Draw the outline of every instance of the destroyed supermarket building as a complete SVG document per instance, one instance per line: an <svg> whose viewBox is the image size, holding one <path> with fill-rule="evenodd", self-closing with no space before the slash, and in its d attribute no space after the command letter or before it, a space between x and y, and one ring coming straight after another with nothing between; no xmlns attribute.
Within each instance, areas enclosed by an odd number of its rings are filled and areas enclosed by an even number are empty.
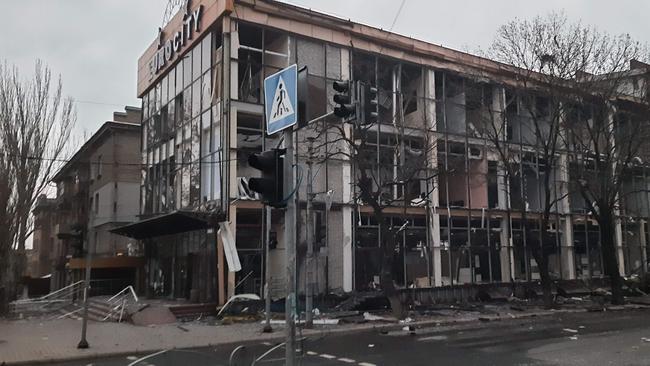
<svg viewBox="0 0 650 366"><path fill-rule="evenodd" d="M379 224L401 227L391 268L395 283L402 288L537 280L539 276L521 221L539 216L543 193L538 159L526 125L526 115L517 105L517 98L525 93L515 89L511 69L493 61L299 7L272 1L194 0L177 12L139 59L137 92L142 101L142 152L141 221L114 231L144 242L147 295L222 303L234 293L262 293L264 280L263 205L247 186L247 179L257 174L246 162L249 154L282 145L279 135L265 135L262 86L264 78L292 64L309 67L309 119L332 112L332 83L337 80L362 80L379 88L378 123L369 127L370 145L376 169L375 184L386 188L382 196L390 201L381 224L374 217L372 208L358 200L358 161L350 158L340 140L316 134L317 127L303 128L296 133L300 172L307 172L308 137L318 136L312 182L313 216L306 222L306 177L298 191L298 271L300 293L305 287L306 226L310 224L316 255L312 268L320 293L362 291L379 283L381 260ZM554 197L558 198L551 221L554 245L549 265L552 278L575 279L604 276L597 225L579 195L568 194L569 169L557 169ZM506 184L495 152L476 130L486 105L496 106L507 115L509 131L505 139L526 151L517 174ZM622 274L646 269L647 193L637 196L635 209L625 211L635 219L619 221L618 260ZM271 295L283 297L284 256L283 211L273 209L270 232ZM420 179L410 179L407 184L384 184L399 181L400 167L411 161L421 161ZM232 273L224 250L235 246L242 269ZM345 133L350 133L350 126L330 118L320 124L339 124ZM636 178L635 185L648 185L644 175ZM235 242L228 241L228 230Z"/></svg>

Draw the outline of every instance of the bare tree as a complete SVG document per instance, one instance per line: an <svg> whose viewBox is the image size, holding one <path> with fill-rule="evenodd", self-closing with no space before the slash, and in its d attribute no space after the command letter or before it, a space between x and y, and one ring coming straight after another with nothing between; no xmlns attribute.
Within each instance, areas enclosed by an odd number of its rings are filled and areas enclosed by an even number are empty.
<svg viewBox="0 0 650 366"><path fill-rule="evenodd" d="M389 300L393 314L399 318L404 316L403 305L400 300L396 283L398 274L393 271L396 255L401 249L397 243L397 235L408 226L405 216L402 225L390 225L386 209L390 207L398 207L404 209L416 202L425 202L434 189L424 193L410 188L415 185L419 186L422 181L429 182L427 186L432 187L433 179L436 175L436 167L431 166L431 156L436 145L436 139L428 125L432 119L426 117L426 110L419 114L416 122L406 122L404 115L404 106L419 102L416 93L407 94L379 89L380 108L384 107L385 113L379 112L379 119L384 127L378 127L379 123L360 125L356 119L348 123L324 123L315 127L316 141L324 141L314 147L323 160L341 160L350 162L353 171L354 201L357 205L371 207L372 217L379 227L381 261L380 266L380 288ZM392 99L396 101L394 108L391 103L386 102L383 107L381 100L387 101ZM411 141L417 141L414 147ZM327 139L321 138L327 134Z"/></svg>
<svg viewBox="0 0 650 366"><path fill-rule="evenodd" d="M66 148L70 133L76 119L72 99L62 97L62 84L60 79L53 81L50 69L37 60L33 77L27 81L21 78L17 68L3 64L0 68L0 217L2 228L0 235L0 257L3 261L0 273L0 285L5 286L9 298L15 297L18 279L25 270L25 244L33 229L33 222L31 212L38 196L45 191L49 182L66 153Z"/></svg>
<svg viewBox="0 0 650 366"><path fill-rule="evenodd" d="M506 114L494 119L489 130L508 174L512 175L512 157L520 153L503 139L504 127L517 122L520 129L529 128L534 152L544 163L540 172L543 176L542 186L545 191L537 245L532 253L538 264L546 301L550 300L551 283L548 274L548 257L551 240L546 240L546 230L557 200L563 198L551 195L555 182L550 180L557 166L573 168L569 173L570 186L580 192L600 227L602 253L606 274L610 276L615 302L621 302L621 280L618 271L615 234L617 207L621 192L621 177L626 175L644 142L641 126L642 112L635 118L628 118L624 129L617 128L616 116L623 100L633 103L637 112L639 108L647 111L647 94L641 97L628 95L627 83L631 81L628 66L632 60L647 58L647 50L642 44L635 42L627 35L613 37L592 27L570 22L563 13L552 13L530 20L514 20L500 27L488 54L494 59L516 67L508 70L515 76L514 94L517 98L518 108L524 108L528 122L526 126L519 121L509 121ZM559 152L568 152L570 160L569 164L559 164ZM597 174L597 187L586 176L588 171ZM629 143L616 145L616 141L624 141L620 135L624 130Z"/></svg>

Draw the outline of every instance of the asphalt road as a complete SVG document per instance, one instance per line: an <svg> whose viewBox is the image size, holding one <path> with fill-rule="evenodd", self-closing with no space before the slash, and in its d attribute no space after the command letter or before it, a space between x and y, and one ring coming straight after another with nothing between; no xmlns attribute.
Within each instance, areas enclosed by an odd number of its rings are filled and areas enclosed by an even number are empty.
<svg viewBox="0 0 650 366"><path fill-rule="evenodd" d="M548 317L479 323L448 327L438 326L416 329L415 334L401 330L383 334L377 331L344 334L338 333L324 334L303 341L297 365L355 365L359 366L432 365L587 365L591 366L608 365L650 365L650 311L626 311L622 312L560 314ZM235 346L171 351L140 361L137 366L198 365L229 365L228 359ZM127 357L111 358L59 364L57 365L83 365L106 366L128 365L140 356L135 355ZM250 365L250 359L263 353L271 348L271 344L250 343L245 345L239 365ZM269 366L283 365L284 349L280 349L256 365Z"/></svg>

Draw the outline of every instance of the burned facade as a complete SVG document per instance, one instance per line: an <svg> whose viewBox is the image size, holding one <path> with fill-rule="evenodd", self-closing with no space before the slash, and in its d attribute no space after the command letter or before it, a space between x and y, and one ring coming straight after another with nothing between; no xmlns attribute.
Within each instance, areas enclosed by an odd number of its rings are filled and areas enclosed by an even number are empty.
<svg viewBox="0 0 650 366"><path fill-rule="evenodd" d="M359 156L351 156L345 141L330 133L318 133L318 127L341 122L330 118L296 132L299 171L308 172L309 143L318 146L312 160L312 181L302 180L299 190L298 256L300 290L304 291L306 240L313 241L316 254L312 267L320 292L364 290L378 285L381 262L381 225L400 228L392 266L394 281L403 288L538 280L540 275L530 249L536 242L534 232L553 233L543 238L554 250L548 257L551 276L560 280L603 276L598 227L581 199L570 187L572 170L564 151L549 170L538 154L528 112L522 106L522 98L530 98L496 62L290 5L269 1L196 0L172 18L138 62L138 96L142 98L142 169L140 221L114 231L141 240L145 248L148 295L221 302L234 293L262 293L264 281L264 208L246 181L257 173L247 165L247 155L284 144L277 135L266 135L263 114L263 79L288 65L308 66L310 103L308 120L332 112L332 83L337 80L363 81L378 88L378 122L368 127L363 158L371 160L373 182L381 191L384 221L378 223L372 209L358 198ZM619 263L621 273L630 274L646 270L648 195L637 191L635 198L626 200L619 225ZM271 216L270 238L271 295L283 297L284 249L282 212L275 209ZM497 153L483 131L483 121L495 114L506 117L502 140L517 148L517 168L506 172ZM536 225L546 197L542 170L552 182L553 213L546 229ZM190 18L192 31L183 33L183 42L161 65L160 56ZM242 270L234 272L223 251L235 245ZM629 182L630 187L646 187L648 183L644 169ZM308 221L305 212L308 184L314 210ZM535 98L538 113L543 114L548 100L542 94ZM235 242L223 236L218 223L226 224ZM341 125L339 130L351 140L351 126ZM647 65L637 65L636 70L646 70Z"/></svg>

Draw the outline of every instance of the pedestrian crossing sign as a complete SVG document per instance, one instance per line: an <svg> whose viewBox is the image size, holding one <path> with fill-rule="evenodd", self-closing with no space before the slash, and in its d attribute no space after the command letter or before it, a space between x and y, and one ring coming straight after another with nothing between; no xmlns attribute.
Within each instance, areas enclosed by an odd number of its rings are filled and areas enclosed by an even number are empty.
<svg viewBox="0 0 650 366"><path fill-rule="evenodd" d="M270 135L296 124L298 115L297 110L297 66L294 64L264 79L264 90L265 112L267 132Z"/></svg>

